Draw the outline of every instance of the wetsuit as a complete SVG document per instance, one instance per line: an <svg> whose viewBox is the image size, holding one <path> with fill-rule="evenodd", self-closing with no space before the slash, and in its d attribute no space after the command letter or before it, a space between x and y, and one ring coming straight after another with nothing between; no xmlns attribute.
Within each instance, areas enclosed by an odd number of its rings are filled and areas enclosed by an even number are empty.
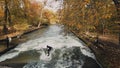
<svg viewBox="0 0 120 68"><path fill-rule="evenodd" d="M48 57L50 53L50 52L52 49L52 47L47 45Z"/></svg>

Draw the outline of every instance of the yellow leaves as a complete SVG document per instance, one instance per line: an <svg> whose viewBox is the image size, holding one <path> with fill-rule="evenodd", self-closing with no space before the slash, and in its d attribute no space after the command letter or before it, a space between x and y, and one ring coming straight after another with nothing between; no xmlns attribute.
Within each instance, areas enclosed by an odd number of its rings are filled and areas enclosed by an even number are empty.
<svg viewBox="0 0 120 68"><path fill-rule="evenodd" d="M83 0L86 1L88 3L90 3L90 0Z"/></svg>
<svg viewBox="0 0 120 68"><path fill-rule="evenodd" d="M28 0L23 0L25 9L28 9L30 5L30 1Z"/></svg>
<svg viewBox="0 0 120 68"><path fill-rule="evenodd" d="M107 19L111 18L112 14L106 14L102 16L103 19Z"/></svg>
<svg viewBox="0 0 120 68"><path fill-rule="evenodd" d="M16 24L13 26L15 30L19 31L23 31L27 29L28 29L28 24L26 23L19 23L21 24Z"/></svg>
<svg viewBox="0 0 120 68"><path fill-rule="evenodd" d="M0 6L0 18L4 16L4 9L3 11L2 6Z"/></svg>
<svg viewBox="0 0 120 68"><path fill-rule="evenodd" d="M0 18L3 17L4 17L4 13L0 12Z"/></svg>
<svg viewBox="0 0 120 68"><path fill-rule="evenodd" d="M96 0L95 5L100 7L106 4L104 4L104 3L100 1L101 2L97 1Z"/></svg>
<svg viewBox="0 0 120 68"><path fill-rule="evenodd" d="M46 9L45 8L43 12L44 18L48 19L51 23L56 21L57 19L56 15L53 11Z"/></svg>
<svg viewBox="0 0 120 68"><path fill-rule="evenodd" d="M77 27L80 28L83 26L79 24L78 23Z"/></svg>
<svg viewBox="0 0 120 68"><path fill-rule="evenodd" d="M113 1L106 0L108 1L100 0L91 0L93 1L89 0L71 0L73 1L69 0L71 1L66 1L67 6L68 7L64 8L63 12L64 10L64 15L63 15L64 17L63 18L65 22L68 22L66 23L70 26L72 26L76 25L76 27L81 28L81 25L78 25L78 23L81 24L89 25L91 24L95 26L96 24L96 26L102 23L100 22L103 21L108 21L108 19L109 19L114 15L115 9L112 4L109 4ZM87 7L84 6L86 5Z"/></svg>
<svg viewBox="0 0 120 68"><path fill-rule="evenodd" d="M70 16L71 17L75 14L73 13L71 13Z"/></svg>

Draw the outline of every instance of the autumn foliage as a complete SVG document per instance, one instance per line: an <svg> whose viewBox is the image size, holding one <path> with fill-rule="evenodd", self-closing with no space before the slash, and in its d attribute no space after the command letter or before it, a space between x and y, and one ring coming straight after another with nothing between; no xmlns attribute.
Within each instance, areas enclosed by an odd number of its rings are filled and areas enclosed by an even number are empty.
<svg viewBox="0 0 120 68"><path fill-rule="evenodd" d="M9 31L12 32L19 30L26 30L30 27L28 26L38 27L38 24L40 27L40 24L50 24L48 23L52 22L56 20L56 14L53 12L49 10L44 8L45 6L46 5L41 2L38 2L34 0L0 0L0 33L5 32L9 33ZM23 29L19 28L22 26L20 25L24 25L21 27L25 29ZM8 29L9 27L10 29L10 30ZM12 31L13 30L15 31Z"/></svg>
<svg viewBox="0 0 120 68"><path fill-rule="evenodd" d="M64 0L63 7L63 9L61 11L61 15L62 23L70 27L71 29L71 26L74 30L78 30L78 32L96 32L96 31L103 34L118 34L119 30L119 28L113 26L117 26L119 25L115 23L116 21L117 14L115 5L113 1L111 0ZM114 30L115 28L115 32Z"/></svg>

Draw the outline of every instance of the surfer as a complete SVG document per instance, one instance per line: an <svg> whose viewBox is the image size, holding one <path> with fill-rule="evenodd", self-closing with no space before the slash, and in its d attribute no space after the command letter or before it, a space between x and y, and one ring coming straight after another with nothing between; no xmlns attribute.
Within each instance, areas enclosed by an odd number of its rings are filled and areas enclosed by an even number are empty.
<svg viewBox="0 0 120 68"><path fill-rule="evenodd" d="M53 48L52 47L47 45L47 49L48 55L49 57L50 52Z"/></svg>

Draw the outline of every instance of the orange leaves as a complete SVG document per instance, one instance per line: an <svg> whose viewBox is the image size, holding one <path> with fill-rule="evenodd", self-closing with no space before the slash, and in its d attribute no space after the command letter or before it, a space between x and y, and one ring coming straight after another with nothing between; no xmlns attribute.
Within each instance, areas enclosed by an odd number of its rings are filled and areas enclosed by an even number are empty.
<svg viewBox="0 0 120 68"><path fill-rule="evenodd" d="M84 5L91 3L90 2L90 0L84 0Z"/></svg>
<svg viewBox="0 0 120 68"><path fill-rule="evenodd" d="M4 17L4 13L3 4L4 3L0 2L0 18Z"/></svg>
<svg viewBox="0 0 120 68"><path fill-rule="evenodd" d="M0 6L0 18L4 16L4 12L2 8Z"/></svg>
<svg viewBox="0 0 120 68"><path fill-rule="evenodd" d="M34 2L36 3L31 3L28 11L31 16L40 15L41 10L42 6L38 3Z"/></svg>
<svg viewBox="0 0 120 68"><path fill-rule="evenodd" d="M90 0L83 0L87 3L90 3Z"/></svg>
<svg viewBox="0 0 120 68"><path fill-rule="evenodd" d="M45 8L43 12L44 18L48 19L51 23L56 21L57 19L56 15L53 11L46 9Z"/></svg>
<svg viewBox="0 0 120 68"><path fill-rule="evenodd" d="M106 15L102 15L103 20L104 19L108 19L111 18L112 14L104 14Z"/></svg>
<svg viewBox="0 0 120 68"><path fill-rule="evenodd" d="M104 21L105 28L110 23L106 24L106 22L110 21L115 14L115 7L113 7L112 1L108 0L66 0L64 1L64 5L63 12L64 12L62 16L63 16L62 19L63 17L63 22L71 27L77 26L76 27L76 28L80 28L83 27L83 28L88 30L92 28L93 30L93 27L98 26L103 24ZM88 26L91 28L86 27Z"/></svg>

